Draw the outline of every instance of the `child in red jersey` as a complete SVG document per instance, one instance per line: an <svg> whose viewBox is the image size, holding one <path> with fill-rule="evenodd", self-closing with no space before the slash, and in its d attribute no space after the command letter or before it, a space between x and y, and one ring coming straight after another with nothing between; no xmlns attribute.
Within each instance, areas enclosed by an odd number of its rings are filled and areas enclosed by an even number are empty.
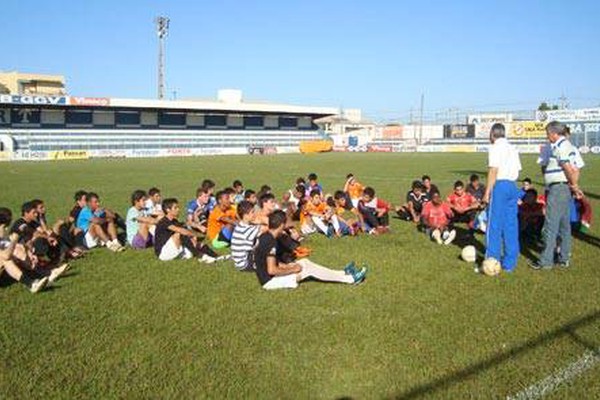
<svg viewBox="0 0 600 400"><path fill-rule="evenodd" d="M456 231L451 226L451 222L453 215L453 213L448 203L444 202L438 191L431 192L431 201L425 204L421 215L424 226L425 224L426 232L439 244L449 245L456 238Z"/></svg>

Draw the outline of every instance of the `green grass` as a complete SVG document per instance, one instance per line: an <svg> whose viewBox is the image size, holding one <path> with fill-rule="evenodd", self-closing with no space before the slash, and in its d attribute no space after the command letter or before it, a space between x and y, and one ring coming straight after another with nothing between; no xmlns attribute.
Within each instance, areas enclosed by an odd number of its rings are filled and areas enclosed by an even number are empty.
<svg viewBox="0 0 600 400"><path fill-rule="evenodd" d="M515 274L491 278L474 274L472 266L458 260L459 246L439 247L410 225L394 219L390 236L331 239L310 237L314 261L339 268L347 261L367 262L373 267L365 284L357 287L309 282L292 291L268 293L261 290L255 276L236 272L231 264L205 267L192 260L167 263L156 262L151 251L116 254L101 249L74 263L73 272L50 290L33 296L18 284L0 288L0 398L324 398L500 398L515 393L579 358L587 348L600 348L600 272L598 268L599 244L574 240L573 267L568 271L536 272L528 269L522 256ZM131 190L159 185L165 195L189 201L201 179L211 177L222 187L239 177L249 189L268 182L278 194L289 188L297 177L315 171L328 192L340 187L347 172L354 172L362 182L374 186L382 198L398 203L413 179L427 172L445 192L457 178L467 179L471 171L485 172L485 155L415 154L331 154L312 156L218 157L142 160L101 160L35 163L0 163L0 204L17 210L22 201L39 196L46 200L52 218L65 216L70 207L73 191L82 188L99 192L105 205L125 213ZM553 398L599 398L600 366L555 392ZM591 194L596 213L600 216L600 159L588 157L582 185ZM525 173L540 182L534 156L523 156ZM600 236L597 226L589 235Z"/></svg>

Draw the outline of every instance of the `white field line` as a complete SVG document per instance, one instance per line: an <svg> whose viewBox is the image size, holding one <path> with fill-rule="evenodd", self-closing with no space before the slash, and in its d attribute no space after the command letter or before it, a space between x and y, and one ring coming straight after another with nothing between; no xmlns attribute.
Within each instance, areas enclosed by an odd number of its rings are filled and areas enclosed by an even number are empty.
<svg viewBox="0 0 600 400"><path fill-rule="evenodd" d="M577 360L566 367L556 371L552 374L523 390L511 396L507 396L507 400L529 400L538 399L554 391L563 384L577 377L593 367L600 362L600 348L595 351L588 350Z"/></svg>

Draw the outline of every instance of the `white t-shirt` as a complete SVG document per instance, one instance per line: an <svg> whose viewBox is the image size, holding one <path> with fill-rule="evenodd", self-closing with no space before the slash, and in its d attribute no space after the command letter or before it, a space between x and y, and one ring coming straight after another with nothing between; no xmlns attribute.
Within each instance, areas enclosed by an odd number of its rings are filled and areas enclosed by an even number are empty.
<svg viewBox="0 0 600 400"><path fill-rule="evenodd" d="M508 142L507 138L498 138L490 148L488 155L488 166L493 167L498 169L496 180L507 180L516 181L518 178L520 170L522 169L519 154L516 148Z"/></svg>

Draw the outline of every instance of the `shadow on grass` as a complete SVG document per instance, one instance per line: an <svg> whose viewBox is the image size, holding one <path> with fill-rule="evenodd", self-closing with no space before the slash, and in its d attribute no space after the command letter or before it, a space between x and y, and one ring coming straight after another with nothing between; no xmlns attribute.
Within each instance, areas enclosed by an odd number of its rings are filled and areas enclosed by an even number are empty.
<svg viewBox="0 0 600 400"><path fill-rule="evenodd" d="M400 400L431 396L442 390L448 388L465 380L476 376L511 359L518 357L534 349L547 344L560 338L567 337L587 350L597 353L600 343L593 343L583 338L577 334L576 330L582 328L600 320L600 311L596 311L573 320L553 330L541 334L529 340L481 361L470 365L461 370L447 374L431 381L413 387L393 397L395 399Z"/></svg>
<svg viewBox="0 0 600 400"><path fill-rule="evenodd" d="M573 237L577 239L587 243L593 246L598 247L600 248L600 238L580 232L573 232Z"/></svg>
<svg viewBox="0 0 600 400"><path fill-rule="evenodd" d="M588 192L584 192L585 196L590 198L598 200L600 199L600 195L594 193Z"/></svg>

